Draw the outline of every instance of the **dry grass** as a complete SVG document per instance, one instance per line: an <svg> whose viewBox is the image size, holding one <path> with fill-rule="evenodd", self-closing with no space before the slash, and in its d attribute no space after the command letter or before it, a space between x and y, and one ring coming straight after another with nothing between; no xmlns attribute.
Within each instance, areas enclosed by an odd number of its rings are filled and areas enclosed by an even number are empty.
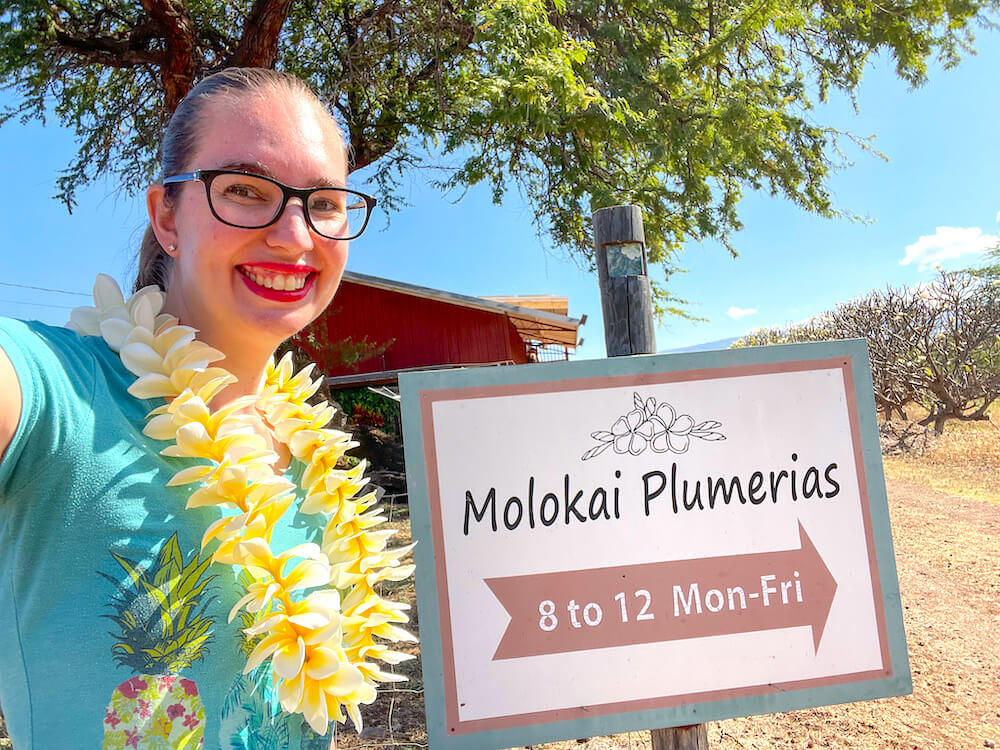
<svg viewBox="0 0 1000 750"><path fill-rule="evenodd" d="M1000 435L998 412L991 421L969 422L950 422L946 426L943 434L933 438L929 449L921 456L905 455L884 457L885 476L927 486L938 491L993 503L1000 504Z"/></svg>

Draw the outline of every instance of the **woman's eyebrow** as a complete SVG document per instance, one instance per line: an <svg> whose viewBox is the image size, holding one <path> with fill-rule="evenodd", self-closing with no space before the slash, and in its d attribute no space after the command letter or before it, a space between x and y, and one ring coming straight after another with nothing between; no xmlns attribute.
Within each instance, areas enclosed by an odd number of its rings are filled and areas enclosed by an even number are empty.
<svg viewBox="0 0 1000 750"><path fill-rule="evenodd" d="M225 170L232 170L252 173L271 178L276 179L273 173L267 166L260 162L254 161L237 161L235 162L228 162L219 166L218 169Z"/></svg>
<svg viewBox="0 0 1000 750"><path fill-rule="evenodd" d="M217 169L241 171L256 174L277 180L277 178L272 170L263 163L255 161L240 161L226 163L218 167ZM311 187L327 187L346 188L346 184L341 180L322 177L309 182Z"/></svg>
<svg viewBox="0 0 1000 750"><path fill-rule="evenodd" d="M346 188L346 183L339 179L319 178L311 182L314 187L325 187Z"/></svg>

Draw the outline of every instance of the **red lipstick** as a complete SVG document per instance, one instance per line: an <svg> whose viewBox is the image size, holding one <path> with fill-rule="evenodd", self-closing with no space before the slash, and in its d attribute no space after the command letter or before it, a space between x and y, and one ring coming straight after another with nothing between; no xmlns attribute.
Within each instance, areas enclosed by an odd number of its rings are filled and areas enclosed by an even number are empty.
<svg viewBox="0 0 1000 750"><path fill-rule="evenodd" d="M299 264L290 264L269 262L241 264L240 268L257 269L285 274L292 274L315 273L318 269L307 265Z"/></svg>
<svg viewBox="0 0 1000 750"><path fill-rule="evenodd" d="M282 302L295 302L305 297L314 285L316 276L316 269L308 266L273 263L247 264L248 269L284 274L308 274L301 289L293 290L277 290L260 285L251 278L239 267L240 277L249 290L266 299Z"/></svg>

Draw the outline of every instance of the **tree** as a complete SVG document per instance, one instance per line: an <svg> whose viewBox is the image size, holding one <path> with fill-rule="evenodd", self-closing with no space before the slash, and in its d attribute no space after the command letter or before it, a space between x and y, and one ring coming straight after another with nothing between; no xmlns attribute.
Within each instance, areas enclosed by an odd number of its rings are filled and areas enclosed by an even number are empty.
<svg viewBox="0 0 1000 750"><path fill-rule="evenodd" d="M923 383L920 357L915 354L919 347L922 333L933 329L933 319L921 296L912 290L887 288L839 305L828 316L828 338L864 338L867 344L872 376L874 397L886 423L896 416L903 420L907 420L906 405L922 401Z"/></svg>
<svg viewBox="0 0 1000 750"><path fill-rule="evenodd" d="M906 420L905 406L916 402L928 410L920 425L932 425L939 435L948 420L988 420L988 409L1000 396L1000 286L966 272L941 272L935 282L912 289L885 289L845 303L805 324L754 332L732 344L736 347L855 338L865 338L869 352L875 400L886 422L895 415Z"/></svg>
<svg viewBox="0 0 1000 750"><path fill-rule="evenodd" d="M816 317L806 322L785 327L774 327L754 330L732 343L731 348L739 348L819 341L835 338L827 333L827 327L824 320L825 314Z"/></svg>
<svg viewBox="0 0 1000 750"><path fill-rule="evenodd" d="M997 284L1000 284L1000 244L998 244L986 251L986 264L978 268L968 269L968 272L977 277L990 280Z"/></svg>
<svg viewBox="0 0 1000 750"><path fill-rule="evenodd" d="M872 54L887 54L906 83L920 85L934 56L950 67L972 46L974 25L990 23L1000 0L888 0L883 3L791 0L624 0L140 0L9 0L0 15L0 84L19 96L0 118L44 118L49 108L78 135L79 151L58 180L58 195L71 209L77 188L102 174L137 188L154 175L156 143L166 118L199 76L227 65L275 66L303 77L318 91L344 125L352 151L351 170L369 168L386 205L400 205L400 180L411 168L441 167L436 183L446 191L486 182L498 203L508 189L517 188L535 206L538 228L555 243L592 260L589 217L595 208L628 201L642 206L651 260L669 268L684 242L716 237L732 250L730 235L741 227L736 207L745 188L769 190L823 216L838 215L826 186L830 171L844 162L839 148L849 136L811 120L811 109L833 89L853 95Z"/></svg>
<svg viewBox="0 0 1000 750"><path fill-rule="evenodd" d="M988 420L987 410L1000 395L1000 288L991 282L979 280L965 272L947 273L942 271L937 282L921 290L929 312L927 324L919 329L918 351L924 390L932 397L928 399L930 413L920 424L934 424L935 432L940 434L947 420Z"/></svg>

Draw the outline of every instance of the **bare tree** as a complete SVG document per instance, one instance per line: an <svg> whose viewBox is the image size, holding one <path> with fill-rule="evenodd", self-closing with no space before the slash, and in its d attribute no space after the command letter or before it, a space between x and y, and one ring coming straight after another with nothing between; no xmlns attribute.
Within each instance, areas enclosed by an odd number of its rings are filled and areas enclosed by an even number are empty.
<svg viewBox="0 0 1000 750"><path fill-rule="evenodd" d="M948 419L968 421L988 419L987 410L1000 395L1000 289L995 284L963 272L941 273L935 283L924 288L921 295L927 310L928 321L923 324L913 320L913 330L919 333L917 350L923 387L928 397L929 414L920 424L932 424L939 435Z"/></svg>
<svg viewBox="0 0 1000 750"><path fill-rule="evenodd" d="M928 312L919 295L910 290L888 288L840 305L826 317L829 321L828 332L830 338L863 338L867 341L875 401L887 422L895 415L906 420L905 408L908 404L920 401L922 383L919 360L915 355L920 331L929 324Z"/></svg>
<svg viewBox="0 0 1000 750"><path fill-rule="evenodd" d="M809 341L862 338L867 342L876 404L887 422L895 416L906 420L905 406L918 402L929 414L919 421L921 425L932 425L939 435L948 420L988 420L987 410L1000 396L1000 287L989 278L981 278L966 272L942 272L934 282L914 289L885 289L845 303L803 325L757 331L737 341L733 346L752 346Z"/></svg>

